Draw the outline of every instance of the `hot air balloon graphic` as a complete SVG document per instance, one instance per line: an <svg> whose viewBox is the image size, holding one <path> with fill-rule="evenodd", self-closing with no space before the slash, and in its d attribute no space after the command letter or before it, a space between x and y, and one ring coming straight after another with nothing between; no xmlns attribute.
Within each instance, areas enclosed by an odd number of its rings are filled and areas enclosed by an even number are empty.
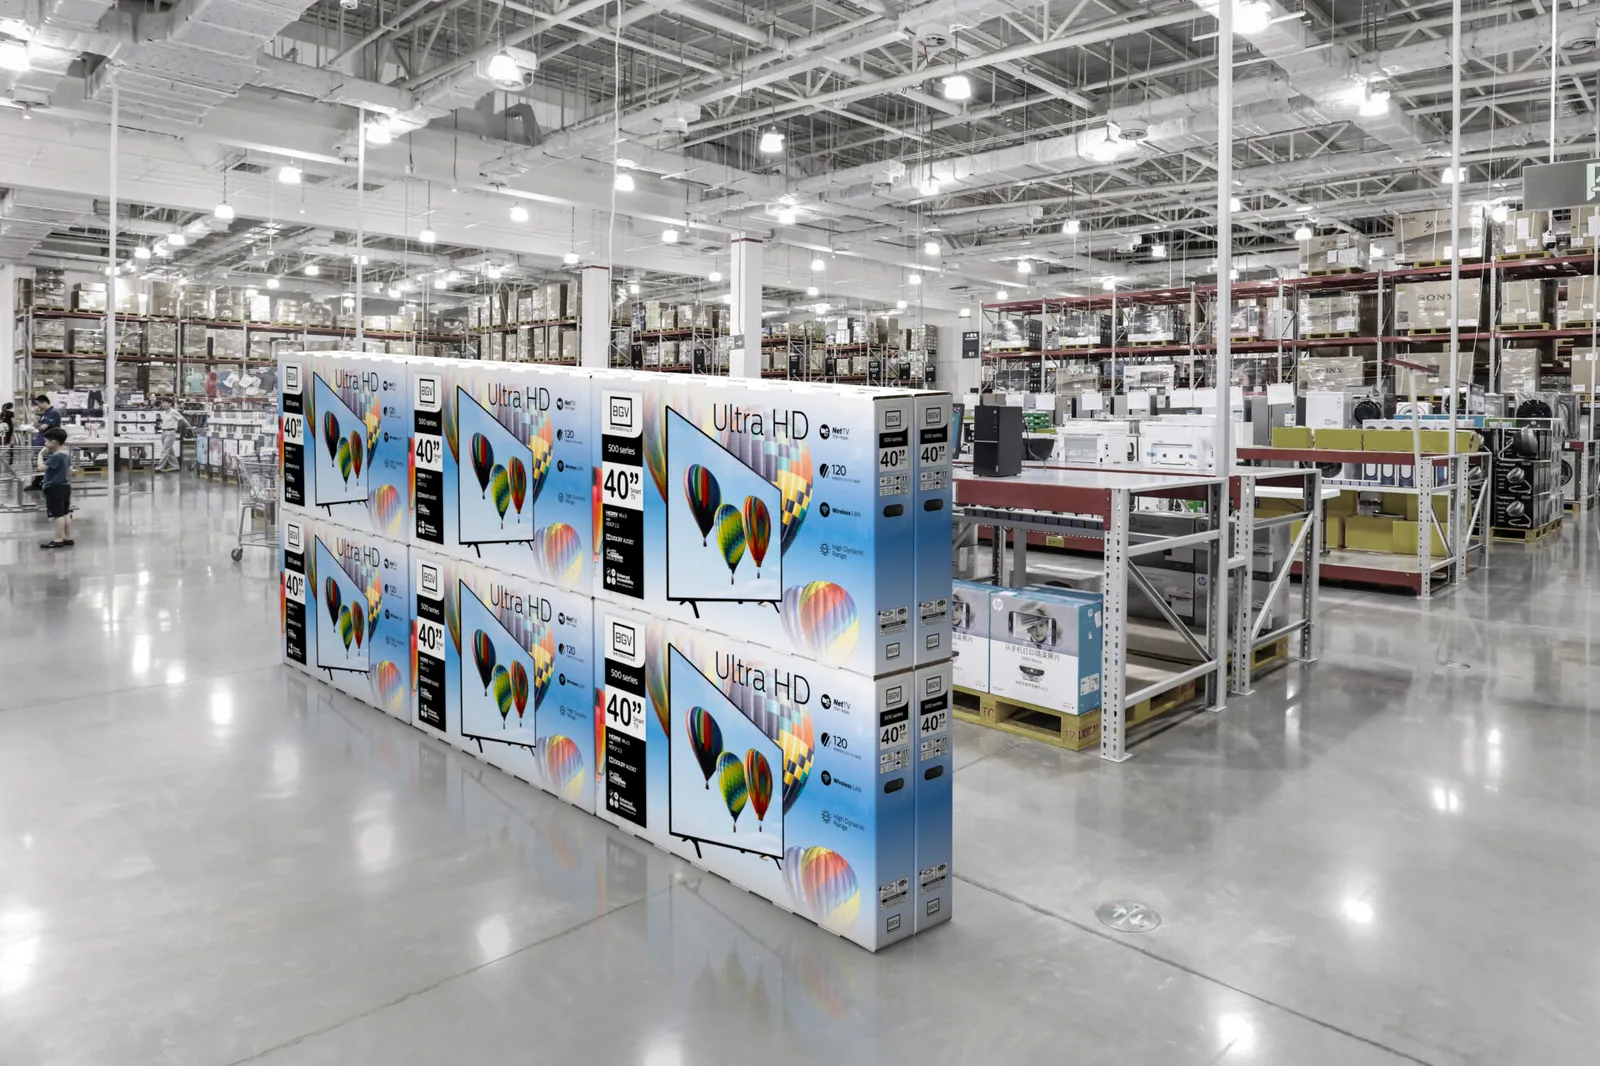
<svg viewBox="0 0 1600 1066"><path fill-rule="evenodd" d="M373 498L373 505L380 529L391 536L399 536L402 532L402 510L400 504L400 494L397 486L386 484L379 487Z"/></svg>
<svg viewBox="0 0 1600 1066"><path fill-rule="evenodd" d="M380 400L377 391L373 393L368 403L364 419L364 423L366 430L366 444L367 458L369 462L375 455L380 439L380 431L382 413Z"/></svg>
<svg viewBox="0 0 1600 1066"><path fill-rule="evenodd" d="M694 520L702 535L704 547L708 542L708 538L715 522L717 513L721 503L721 492L719 483L709 470L697 463L685 468L684 479L684 492Z"/></svg>
<svg viewBox="0 0 1600 1066"><path fill-rule="evenodd" d="M513 661L510 673L510 694L520 723L522 722L529 695L529 679L525 668L520 661Z"/></svg>
<svg viewBox="0 0 1600 1066"><path fill-rule="evenodd" d="M788 812L797 801L810 776L814 755L814 731L811 717L806 708L785 698L776 698L745 684L730 685L727 696L766 736L777 744L783 756L782 778L783 794L783 811Z"/></svg>
<svg viewBox="0 0 1600 1066"><path fill-rule="evenodd" d="M475 664L487 696L496 663L496 655L493 643L489 635L480 629L475 632L473 639L473 654Z"/></svg>
<svg viewBox="0 0 1600 1066"><path fill-rule="evenodd" d="M659 388L653 387L646 390L643 441L646 463L659 497L665 502L667 496L667 468L664 444L661 392Z"/></svg>
<svg viewBox="0 0 1600 1066"><path fill-rule="evenodd" d="M529 437L529 445L531 456L531 465L527 498L530 506L536 504L544 486L550 469L553 452L553 430L551 420L545 415L541 414L537 425Z"/></svg>
<svg viewBox="0 0 1600 1066"><path fill-rule="evenodd" d="M350 609L348 607L340 609L338 621L338 630L347 654L351 645L354 633L353 628L353 621Z"/></svg>
<svg viewBox="0 0 1600 1066"><path fill-rule="evenodd" d="M365 591L367 603L367 624L369 637L374 635L380 620L380 609L382 602L382 581L380 576L375 573L370 580Z"/></svg>
<svg viewBox="0 0 1600 1066"><path fill-rule="evenodd" d="M837 930L846 930L854 923L860 908L860 893L855 873L844 858L832 850L818 846L803 848L797 846L786 849L784 856L784 880L792 898L802 912L824 926Z"/></svg>
<svg viewBox="0 0 1600 1066"><path fill-rule="evenodd" d="M331 576L325 580L325 597L326 608L332 623L337 624L342 603L342 592L335 578Z"/></svg>
<svg viewBox="0 0 1600 1066"><path fill-rule="evenodd" d="M332 411L325 413L323 420L323 439L330 459L334 456L343 437L336 415Z"/></svg>
<svg viewBox="0 0 1600 1066"><path fill-rule="evenodd" d="M336 465L347 487L353 469L353 463L349 440L343 438L338 444L336 456Z"/></svg>
<svg viewBox="0 0 1600 1066"><path fill-rule="evenodd" d="M794 440L783 433L755 434L743 429L730 428L717 434L723 447L778 488L781 496L781 552L787 552L794 541L808 512L812 494L813 470L809 446L802 440Z"/></svg>
<svg viewBox="0 0 1600 1066"><path fill-rule="evenodd" d="M482 492L483 498L487 499L487 492L491 474L494 464L493 450L486 436L480 433L474 433L470 443L470 453L472 469Z"/></svg>
<svg viewBox="0 0 1600 1066"><path fill-rule="evenodd" d="M686 725L690 742L697 762L705 778L705 787L709 791L709 779L717 771L718 758L723 749L722 733L719 726L709 712L697 705L689 709L686 715Z"/></svg>
<svg viewBox="0 0 1600 1066"><path fill-rule="evenodd" d="M533 690L533 704L536 711L542 703L552 681L555 650L555 632L547 625L542 626L530 650L534 663Z"/></svg>
<svg viewBox="0 0 1600 1066"><path fill-rule="evenodd" d="M352 431L348 439L351 461L351 467L355 476L360 476L365 456L365 451L360 431Z"/></svg>
<svg viewBox="0 0 1600 1066"><path fill-rule="evenodd" d="M653 616L646 628L645 655L646 684L648 697L664 735L670 735L669 702L667 690L668 674L668 644L665 634L665 625Z"/></svg>
<svg viewBox="0 0 1600 1066"><path fill-rule="evenodd" d="M378 663L373 672L371 679L375 697L380 706L392 713L400 712L399 699L402 694L401 673L399 666L387 659Z"/></svg>
<svg viewBox="0 0 1600 1066"><path fill-rule="evenodd" d="M832 582L815 581L785 589L780 611L786 633L792 640L823 661L840 662L848 659L856 644L859 628L857 608L851 596L844 588Z"/></svg>
<svg viewBox="0 0 1600 1066"><path fill-rule="evenodd" d="M746 497L742 514L747 549L757 570L756 576L759 580L759 572L769 546L771 527L770 513L764 501L754 495Z"/></svg>
<svg viewBox="0 0 1600 1066"><path fill-rule="evenodd" d="M444 433L452 461L459 462L457 413L458 403L456 390L450 390L449 395L443 406Z"/></svg>
<svg viewBox="0 0 1600 1066"><path fill-rule="evenodd" d="M362 646L366 628L365 611L360 603L353 603L349 610L351 630L355 645L358 649Z"/></svg>
<svg viewBox="0 0 1600 1066"><path fill-rule="evenodd" d="M762 831L762 824L770 804L773 782L770 765L765 757L755 749L749 749L744 759L744 774L749 794L750 802L758 821L758 831Z"/></svg>
<svg viewBox="0 0 1600 1066"><path fill-rule="evenodd" d="M496 705L501 714L503 727L505 727L512 705L512 686L509 673L504 666L496 666L493 671L491 679L491 686Z"/></svg>
<svg viewBox="0 0 1600 1066"><path fill-rule="evenodd" d="M749 797L744 766L737 755L723 751L717 761L717 774L719 782L719 789L733 821L733 831L737 832L737 820L745 807Z"/></svg>
<svg viewBox="0 0 1600 1066"><path fill-rule="evenodd" d="M570 737L555 735L543 739L543 764L547 783L553 792L570 802L575 802L582 787L582 755L576 743Z"/></svg>
<svg viewBox="0 0 1600 1066"><path fill-rule="evenodd" d="M512 457L507 466L508 483L512 505L517 517L518 524L520 524L528 486L526 466L519 457Z"/></svg>
<svg viewBox="0 0 1600 1066"><path fill-rule="evenodd" d="M730 585L734 584L734 575L738 564L745 554L746 544L743 518L739 510L730 504L724 504L716 511L716 534L721 554L730 571Z"/></svg>
<svg viewBox="0 0 1600 1066"><path fill-rule="evenodd" d="M535 533L535 548L541 553L546 579L569 588L575 585L581 573L582 564L581 551L581 539L576 529L565 523L556 522L547 527L540 533Z"/></svg>
<svg viewBox="0 0 1600 1066"><path fill-rule="evenodd" d="M447 564L444 575L444 595L446 624L453 647L459 655L461 649L461 624L459 594L459 578Z"/></svg>
<svg viewBox="0 0 1600 1066"><path fill-rule="evenodd" d="M496 464L491 471L490 486L495 508L499 515L501 527L503 530L505 515L511 504L511 489L507 470L504 466Z"/></svg>

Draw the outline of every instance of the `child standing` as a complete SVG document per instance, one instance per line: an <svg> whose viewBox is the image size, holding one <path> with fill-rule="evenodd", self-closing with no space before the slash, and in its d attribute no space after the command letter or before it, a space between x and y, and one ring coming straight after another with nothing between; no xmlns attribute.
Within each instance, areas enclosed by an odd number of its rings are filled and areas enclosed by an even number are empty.
<svg viewBox="0 0 1600 1066"><path fill-rule="evenodd" d="M47 516L54 521L54 535L52 540L41 543L41 548L52 549L74 546L72 523L70 516L70 460L65 448L67 437L65 431L57 426L44 431L45 444L39 459L39 468L42 472L43 490Z"/></svg>

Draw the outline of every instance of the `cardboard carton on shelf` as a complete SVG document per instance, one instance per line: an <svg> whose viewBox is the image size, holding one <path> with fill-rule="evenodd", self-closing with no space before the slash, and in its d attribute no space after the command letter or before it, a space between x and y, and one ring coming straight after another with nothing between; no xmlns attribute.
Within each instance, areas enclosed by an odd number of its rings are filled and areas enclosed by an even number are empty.
<svg viewBox="0 0 1600 1066"><path fill-rule="evenodd" d="M1481 258L1484 246L1484 215L1481 208L1462 208L1462 226L1457 230L1454 226L1452 211L1444 209L1397 215L1395 226L1396 247L1395 262L1401 264L1435 263L1451 259L1455 248L1460 247L1462 260Z"/></svg>
<svg viewBox="0 0 1600 1066"><path fill-rule="evenodd" d="M1353 550L1389 553L1393 547L1395 519L1391 517L1352 515L1343 519L1343 534L1344 546Z"/></svg>
<svg viewBox="0 0 1600 1066"><path fill-rule="evenodd" d="M1545 237L1550 228L1550 212L1543 210L1530 211L1519 211L1511 213L1506 222L1500 225L1496 245L1497 253L1503 255L1521 255L1546 252Z"/></svg>
<svg viewBox="0 0 1600 1066"><path fill-rule="evenodd" d="M1333 271L1338 272L1363 272L1368 269L1370 242L1366 235L1341 232L1316 236L1299 242L1300 254L1300 269L1302 274Z"/></svg>
<svg viewBox="0 0 1600 1066"><path fill-rule="evenodd" d="M1449 332L1453 312L1452 284L1449 280L1398 284L1395 288L1395 328L1400 331ZM1463 279L1459 291L1459 307L1454 316L1459 330L1475 331L1480 323L1481 287L1478 279Z"/></svg>
<svg viewBox="0 0 1600 1066"><path fill-rule="evenodd" d="M1369 336L1376 332L1376 294L1310 291L1300 294L1299 312L1307 338L1322 335L1350 335Z"/></svg>
<svg viewBox="0 0 1600 1066"><path fill-rule="evenodd" d="M1549 325L1554 323L1550 308L1552 286L1538 280L1502 281L1501 288L1501 306L1498 320L1501 325Z"/></svg>
<svg viewBox="0 0 1600 1066"><path fill-rule="evenodd" d="M1417 552L1420 533L1418 520L1395 520L1392 529L1391 551L1396 554L1413 555ZM1432 531L1431 555L1435 558L1447 556L1448 550L1437 526Z"/></svg>
<svg viewBox="0 0 1600 1066"><path fill-rule="evenodd" d="M1536 347L1513 347L1508 345L1501 350L1499 391L1503 393L1523 393L1537 391L1542 351Z"/></svg>

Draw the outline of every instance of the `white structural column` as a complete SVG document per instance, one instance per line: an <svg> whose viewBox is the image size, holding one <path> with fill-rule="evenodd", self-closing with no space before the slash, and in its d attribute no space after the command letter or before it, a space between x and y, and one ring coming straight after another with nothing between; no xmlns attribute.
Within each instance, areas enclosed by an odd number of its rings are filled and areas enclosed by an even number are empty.
<svg viewBox="0 0 1600 1066"><path fill-rule="evenodd" d="M611 271L608 266L597 264L585 264L581 276L579 317L580 365L590 368L608 368L612 323Z"/></svg>
<svg viewBox="0 0 1600 1066"><path fill-rule="evenodd" d="M0 266L0 329L4 330L0 337L0 395L0 403L19 401L18 391L21 384L17 379L16 366L20 352L14 342L16 336L15 323L16 308L14 303L17 272L18 268L13 265ZM25 402L18 402L19 419L28 406Z"/></svg>
<svg viewBox="0 0 1600 1066"><path fill-rule="evenodd" d="M109 233L106 286L105 369L105 384L103 392L103 404L107 445L107 494L112 502L112 513L114 517L116 454L116 401L117 326L116 311L118 280L118 224L120 95L116 80L111 81L111 119L109 149ZM108 537L114 529L114 522L107 521Z"/></svg>
<svg viewBox="0 0 1600 1066"><path fill-rule="evenodd" d="M1214 317L1217 337L1215 471L1224 481L1224 490L1219 494L1221 514L1217 516L1222 533L1216 549L1221 561L1212 589L1213 607L1210 635L1217 666L1212 686L1216 709L1221 710L1226 703L1227 687L1229 615L1227 602L1230 579L1231 521L1227 483L1233 463L1231 384L1231 299L1233 223L1231 205L1232 189L1233 10L1234 0L1224 0L1218 6L1218 92L1217 205L1218 225L1217 248L1217 304ZM1253 546L1240 544L1247 575ZM1248 634L1239 634L1236 639L1249 639Z"/></svg>
<svg viewBox="0 0 1600 1066"><path fill-rule="evenodd" d="M730 332L732 343L729 360L729 377L734 378L760 378L762 369L761 330L762 320L762 283L764 247L761 239L745 234L734 236L731 247L731 301Z"/></svg>

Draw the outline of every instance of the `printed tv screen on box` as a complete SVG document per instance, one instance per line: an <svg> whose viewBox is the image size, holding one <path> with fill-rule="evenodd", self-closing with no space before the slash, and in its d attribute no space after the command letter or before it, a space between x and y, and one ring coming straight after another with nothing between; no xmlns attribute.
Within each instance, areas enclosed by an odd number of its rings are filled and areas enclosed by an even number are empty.
<svg viewBox="0 0 1600 1066"><path fill-rule="evenodd" d="M288 354L279 358L279 450L282 466L281 498L288 507L317 514L350 528L404 541L409 537L412 453L408 363L404 359L338 352Z"/></svg>
<svg viewBox="0 0 1600 1066"><path fill-rule="evenodd" d="M592 599L528 578L495 571L417 548L412 554L412 612L416 641L416 682L413 706L413 724L589 812L595 811L595 705Z"/></svg>
<svg viewBox="0 0 1600 1066"><path fill-rule="evenodd" d="M285 660L309 673L321 677L341 691L400 718L408 720L411 671L408 550L405 545L331 522L302 515L286 516L280 555Z"/></svg>
<svg viewBox="0 0 1600 1066"><path fill-rule="evenodd" d="M600 668L601 817L874 951L911 933L915 803L913 785L914 673L878 679L597 600L595 604L596 652Z"/></svg>
<svg viewBox="0 0 1600 1066"><path fill-rule="evenodd" d="M738 636L875 676L913 667L915 593L910 394L803 391L724 379L670 380L661 375L636 374L596 378L600 427L599 569L594 594L659 615Z"/></svg>
<svg viewBox="0 0 1600 1066"><path fill-rule="evenodd" d="M590 435L590 380L587 372L571 368L495 363L418 361L412 380L413 427L415 466L413 544L510 573L525 574L569 590L589 593L594 517L593 441Z"/></svg>

